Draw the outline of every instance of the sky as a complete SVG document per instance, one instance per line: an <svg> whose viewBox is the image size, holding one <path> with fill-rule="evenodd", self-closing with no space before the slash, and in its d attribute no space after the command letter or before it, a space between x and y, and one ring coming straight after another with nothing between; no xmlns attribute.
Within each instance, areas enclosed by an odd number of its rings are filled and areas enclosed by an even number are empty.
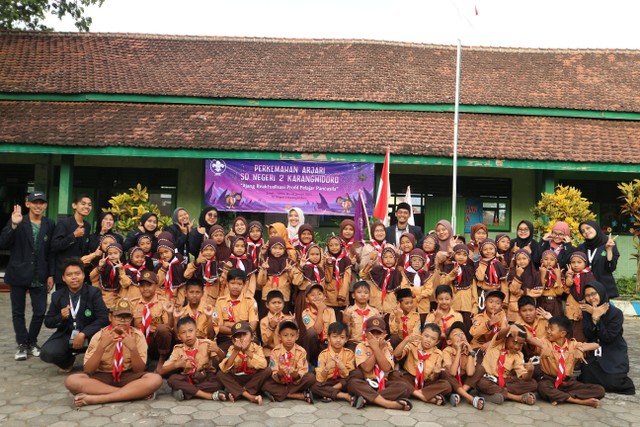
<svg viewBox="0 0 640 427"><path fill-rule="evenodd" d="M92 32L142 33L160 34L295 38L365 39L454 45L459 38L463 46L521 47L534 48L599 48L640 49L640 34L637 30L637 22L640 15L640 0L614 0L606 1L584 0L542 0L536 1L514 0L228 0L105 0L102 8L92 7L87 9L87 15L93 18ZM57 31L77 31L70 19L61 21L52 17L45 22Z"/></svg>

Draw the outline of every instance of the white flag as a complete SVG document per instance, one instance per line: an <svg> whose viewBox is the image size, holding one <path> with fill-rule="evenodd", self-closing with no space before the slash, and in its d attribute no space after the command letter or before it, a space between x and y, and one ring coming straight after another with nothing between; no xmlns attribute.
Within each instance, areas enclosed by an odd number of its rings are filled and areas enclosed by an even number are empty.
<svg viewBox="0 0 640 427"><path fill-rule="evenodd" d="M409 203L410 210L409 208L410 214L408 221L408 224L414 226L415 226L414 216L413 211L410 186L407 186L406 194L405 196L405 200L404 200L408 205Z"/></svg>

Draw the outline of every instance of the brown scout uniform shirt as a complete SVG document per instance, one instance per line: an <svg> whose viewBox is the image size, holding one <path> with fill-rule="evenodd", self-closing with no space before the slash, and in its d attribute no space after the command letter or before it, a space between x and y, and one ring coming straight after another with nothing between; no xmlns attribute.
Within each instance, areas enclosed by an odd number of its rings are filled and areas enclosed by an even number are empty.
<svg viewBox="0 0 640 427"><path fill-rule="evenodd" d="M111 373L113 368L115 349L115 340L106 346L96 372L100 372ZM144 335L137 329L131 327L130 331L134 336L138 353L143 362L147 362L147 351L148 347ZM97 332L92 338L90 342L84 357L84 363L90 359L95 352L99 342L103 333L110 333L107 326ZM131 368L131 354L129 349L123 345L123 368L122 372L128 372Z"/></svg>
<svg viewBox="0 0 640 427"><path fill-rule="evenodd" d="M329 347L320 353L318 357L318 366L315 371L316 375L316 380L319 382L323 382L333 378L336 365L332 358L335 354ZM351 371L355 370L355 356L354 352L346 348L342 348L340 352L337 355L345 366L345 368L339 370L338 379L343 379L348 377ZM328 371L324 370L328 367Z"/></svg>

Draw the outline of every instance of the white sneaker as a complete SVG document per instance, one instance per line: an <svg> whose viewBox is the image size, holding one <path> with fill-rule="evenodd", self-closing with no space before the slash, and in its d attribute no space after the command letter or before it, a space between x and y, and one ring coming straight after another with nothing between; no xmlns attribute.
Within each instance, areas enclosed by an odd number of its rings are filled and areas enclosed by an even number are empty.
<svg viewBox="0 0 640 427"><path fill-rule="evenodd" d="M14 358L17 361L22 361L27 360L28 345L19 344L16 352Z"/></svg>
<svg viewBox="0 0 640 427"><path fill-rule="evenodd" d="M31 344L29 347L29 354L34 357L40 357L41 352L41 348L36 344Z"/></svg>

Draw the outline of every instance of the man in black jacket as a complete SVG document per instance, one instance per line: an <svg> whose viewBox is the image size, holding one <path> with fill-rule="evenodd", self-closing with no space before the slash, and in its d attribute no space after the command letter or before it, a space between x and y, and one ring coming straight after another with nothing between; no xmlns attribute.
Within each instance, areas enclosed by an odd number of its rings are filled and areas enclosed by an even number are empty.
<svg viewBox="0 0 640 427"><path fill-rule="evenodd" d="M392 244L398 248L400 243L400 237L405 233L413 234L418 245L423 237L423 233L421 228L417 226L408 225L408 221L411 213L409 203L403 202L399 204L398 203L395 214L397 220L397 224L386 228L386 243Z"/></svg>
<svg viewBox="0 0 640 427"><path fill-rule="evenodd" d="M41 329L46 309L47 293L52 289L54 282L54 268L50 245L53 236L54 222L50 219L43 216L47 206L47 198L43 192L35 191L27 196L26 206L29 210L29 214L23 217L20 205L15 205L9 222L3 229L0 235L0 249L10 250L10 257L4 280L10 287L13 326L18 346L15 356L15 360L26 360L28 353L35 357L40 356L40 349L37 343L37 339ZM28 292L31 298L32 314L31 323L27 332L25 317L26 296Z"/></svg>
<svg viewBox="0 0 640 427"><path fill-rule="evenodd" d="M72 207L74 210L74 214L59 221L55 228L53 238L51 245L51 249L55 257L55 273L54 278L57 290L64 288L64 284L62 280L62 266L67 259L71 257L81 257L87 254L88 241L91 229L90 224L84 219L91 213L92 207L92 199L86 194L80 194L73 200Z"/></svg>
<svg viewBox="0 0 640 427"><path fill-rule="evenodd" d="M71 258L62 265L62 279L67 286L53 293L49 309L45 317L45 327L57 329L43 345L41 351L41 360L49 363L53 363L60 367L62 371L68 372L72 369L75 359L75 355L86 350L88 342L95 333L109 324L108 312L99 289L84 283L84 267L79 258Z"/></svg>

